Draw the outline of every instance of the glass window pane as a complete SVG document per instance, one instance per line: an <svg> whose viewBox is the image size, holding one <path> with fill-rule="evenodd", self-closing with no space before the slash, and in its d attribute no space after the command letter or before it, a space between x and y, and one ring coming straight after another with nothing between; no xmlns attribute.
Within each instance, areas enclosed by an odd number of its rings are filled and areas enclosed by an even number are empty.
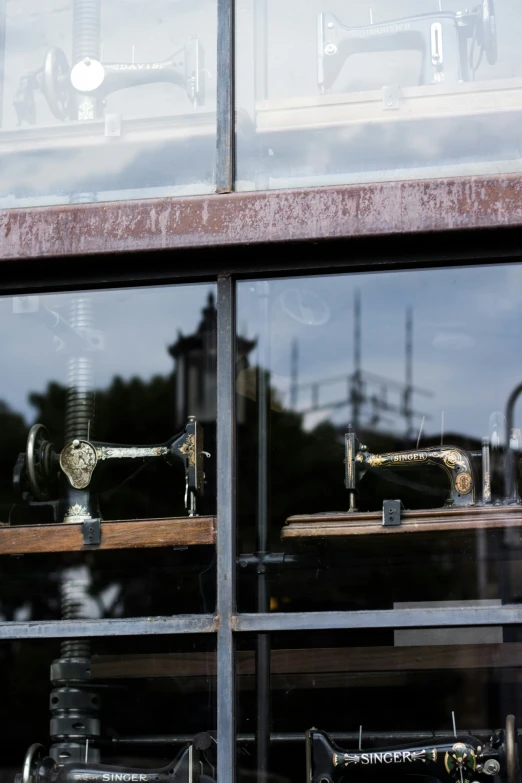
<svg viewBox="0 0 522 783"><path fill-rule="evenodd" d="M0 774L3 780L13 782L22 771L27 758L32 780L47 783L56 780L78 780L80 776L99 783L121 780L110 775L143 774L145 780L167 779L168 773L174 781L191 781L190 770L201 771L200 782L209 783L215 779L215 704L213 679L215 650L214 637L179 636L160 638L99 638L83 641L82 657L71 658L68 643L57 640L3 642L1 648L3 701L5 706L0 720L3 742Z"/></svg>
<svg viewBox="0 0 522 783"><path fill-rule="evenodd" d="M212 192L214 179L216 52L216 0L181 1L155 0L148 3L130 0L0 0L0 44L4 27L5 48L0 46L3 82L0 88L0 149L2 177L0 208L10 207L97 201Z"/></svg>
<svg viewBox="0 0 522 783"><path fill-rule="evenodd" d="M519 297L521 264L309 277L240 282L238 295L239 525L239 604L242 611L274 611L391 609L404 603L491 600L504 603L518 602L520 592L520 458L521 444L520 395L521 373L516 359L522 326ZM259 571L268 550L272 559Z"/></svg>
<svg viewBox="0 0 522 783"><path fill-rule="evenodd" d="M403 782L437 780L441 783L486 781L497 774L496 780L518 780L510 761L519 761L517 720L521 713L520 668L521 656L520 627L489 629L470 627L466 639L459 629L369 630L272 634L266 710L260 710L254 682L262 681L259 659L255 657L256 639L242 637L237 655L239 707L237 731L238 749L237 762L240 780L296 781L305 780L314 783L387 780ZM260 743L268 741L267 752L259 756ZM267 719L260 723L260 712Z"/></svg>
<svg viewBox="0 0 522 783"><path fill-rule="evenodd" d="M522 28L522 16L517 0L484 0L470 5L460 0L433 0L420 4L411 0L375 0L347 4L344 0L287 0L237 0L237 89L238 129L237 188L243 190L322 185L520 171L520 98L522 67L517 51Z"/></svg>
<svg viewBox="0 0 522 783"><path fill-rule="evenodd" d="M2 619L61 619L60 594L64 584L71 578L88 597L89 618L214 611L216 355L215 285L202 284L8 297L0 298L0 361L4 369L1 384L0 574Z"/></svg>

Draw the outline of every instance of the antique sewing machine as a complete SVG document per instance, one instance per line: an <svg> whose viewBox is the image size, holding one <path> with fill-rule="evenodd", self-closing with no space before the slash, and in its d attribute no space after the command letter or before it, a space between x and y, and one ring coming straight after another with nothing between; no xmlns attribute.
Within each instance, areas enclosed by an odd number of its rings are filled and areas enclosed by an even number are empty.
<svg viewBox="0 0 522 783"><path fill-rule="evenodd" d="M98 467L113 460L139 462L162 459L170 465L178 458L182 460L185 468L185 506L190 516L196 515L197 496L203 493L204 483L203 459L207 454L203 449L203 429L193 416L189 418L184 430L164 443L150 446L121 445L76 438L66 444L59 452L50 439L46 428L38 423L30 429L25 453L20 454L15 466L13 481L17 495L32 507L48 506L52 508L54 522L80 522L100 516L95 493L91 491L94 472ZM65 496L52 500L53 493L59 494L64 482L66 489Z"/></svg>
<svg viewBox="0 0 522 783"><path fill-rule="evenodd" d="M85 57L70 68L66 55L60 48L50 47L41 67L21 77L20 83L14 99L19 124L25 123L36 124L35 90L40 90L45 97L51 111L56 118L62 121L76 119L94 119L93 100L83 101L86 96L95 100L97 106L102 105L107 96L119 90L154 83L170 83L183 88L194 107L205 104L205 83L204 50L198 39L194 38L187 41L184 48L165 59L152 62L103 62L93 57Z"/></svg>
<svg viewBox="0 0 522 783"><path fill-rule="evenodd" d="M43 746L39 744L33 744L26 753L22 771L15 776L15 783L77 783L81 781L93 783L212 783L213 778L204 773L209 771L203 754L196 744L188 744L171 763L158 769L150 768L132 768L85 762L58 763L50 756L46 755Z"/></svg>
<svg viewBox="0 0 522 783"><path fill-rule="evenodd" d="M476 501L475 481L472 454L459 447L445 446L377 454L372 454L362 445L357 449L355 432L350 425L345 436L345 485L349 492L349 511L357 511L355 496L359 482L369 469L401 469L410 467L435 466L443 470L449 478L449 496L444 504L448 507L473 506ZM489 451L487 440L483 446L482 460L483 464L483 503L491 502L491 484L489 470Z"/></svg>
<svg viewBox="0 0 522 783"><path fill-rule="evenodd" d="M424 776L445 783L484 783L496 776L507 783L519 783L517 740L514 715L508 715L504 729L495 731L486 741L467 734L457 734L434 738L426 743L367 749L345 749L336 745L325 732L313 728L306 733L307 783L334 783L350 779L364 780L364 778L391 774Z"/></svg>
<svg viewBox="0 0 522 783"><path fill-rule="evenodd" d="M413 50L421 52L422 62L418 82L419 86L447 82L454 83L471 80L485 53L488 64L495 64L497 57L496 28L493 0L482 0L481 4L470 12L441 11L417 15L364 26L350 27L343 25L332 13L324 12L318 15L318 84L323 93L334 85L346 61L356 53Z"/></svg>

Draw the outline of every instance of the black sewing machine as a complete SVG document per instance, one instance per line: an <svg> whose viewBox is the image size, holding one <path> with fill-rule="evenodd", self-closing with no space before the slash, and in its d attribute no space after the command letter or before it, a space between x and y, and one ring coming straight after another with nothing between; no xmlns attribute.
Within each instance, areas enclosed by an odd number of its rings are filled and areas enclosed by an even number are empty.
<svg viewBox="0 0 522 783"><path fill-rule="evenodd" d="M493 0L482 0L481 5L471 11L458 12L442 11L417 15L364 26L350 27L343 25L331 12L320 13L318 17L318 83L322 93L333 86L348 58L357 53L413 50L421 52L422 61L418 84L425 85L472 80L484 54L489 64L495 64L497 57L496 27Z"/></svg>
<svg viewBox="0 0 522 783"><path fill-rule="evenodd" d="M161 459L170 464L179 458L183 460L185 471L185 506L190 516L196 515L197 496L203 494L204 486L203 458L208 454L203 449L203 429L193 416L189 418L184 430L164 443L150 446L121 445L75 438L59 452L51 441L46 428L38 423L30 429L25 453L20 454L14 469L13 483L17 495L33 507L52 507L54 522L82 522L100 516L95 493L89 490L95 469L111 460L142 462ZM67 490L63 498L51 499L53 494L60 495L60 479L65 479Z"/></svg>
<svg viewBox="0 0 522 783"><path fill-rule="evenodd" d="M78 783L82 780L86 783L213 783L213 778L206 774L208 770L203 755L195 744L189 744L166 766L158 769L144 768L131 768L101 764L75 762L59 764L52 758L46 755L43 746L39 744L33 744L29 749L24 760L23 771L15 776L15 783Z"/></svg>
<svg viewBox="0 0 522 783"><path fill-rule="evenodd" d="M508 715L505 729L497 730L484 742L479 738L466 734L434 738L421 744L403 745L363 750L344 749L335 744L325 732L313 728L306 733L307 783L334 783L345 780L362 780L366 777L379 777L384 774L413 775L435 778L442 783L483 783L496 776L507 783L518 783L519 777L516 728L514 715Z"/></svg>
<svg viewBox="0 0 522 783"><path fill-rule="evenodd" d="M41 68L22 76L13 102L17 113L19 124L25 121L30 124L36 124L35 90L40 90L44 95L51 111L56 118L62 120L77 119L77 102L82 96L93 96L99 104L110 94L120 90L146 84L159 83L171 83L183 88L194 107L205 104L205 83L204 50L198 38L188 40L185 47L164 60L137 63L131 62L103 63L93 58L85 57L71 69L64 51L54 46L48 50ZM95 117L86 116L82 119L91 119Z"/></svg>
<svg viewBox="0 0 522 783"><path fill-rule="evenodd" d="M437 466L445 472L450 481L450 493L445 505L449 507L473 506L476 501L474 470L471 453L459 447L445 446L377 454L370 453L364 445L356 446L356 434L350 426L345 436L345 484L349 492L349 511L357 511L355 497L359 482L369 469L398 469L423 466ZM487 504L491 499L489 468L489 449L486 441L483 448L482 458L483 468L483 502Z"/></svg>

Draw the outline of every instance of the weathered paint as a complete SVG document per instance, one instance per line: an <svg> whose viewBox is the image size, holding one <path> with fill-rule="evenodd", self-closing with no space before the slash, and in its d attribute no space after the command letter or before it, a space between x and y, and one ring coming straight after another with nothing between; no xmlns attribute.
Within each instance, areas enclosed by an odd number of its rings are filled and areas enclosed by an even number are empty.
<svg viewBox="0 0 522 783"><path fill-rule="evenodd" d="M475 177L246 193L169 199L158 199L11 210L0 212L0 260L139 251L149 249L225 246L258 243L385 235L522 225L522 175L501 176Z"/></svg>

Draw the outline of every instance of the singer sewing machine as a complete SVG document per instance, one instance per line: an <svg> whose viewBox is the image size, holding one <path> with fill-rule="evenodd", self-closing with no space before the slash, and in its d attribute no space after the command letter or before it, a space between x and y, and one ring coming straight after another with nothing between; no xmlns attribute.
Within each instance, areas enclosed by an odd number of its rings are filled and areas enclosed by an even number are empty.
<svg viewBox="0 0 522 783"><path fill-rule="evenodd" d="M355 535L370 535L378 533L415 532L434 532L442 529L471 530L480 527L520 526L520 499L516 479L519 461L511 445L503 450L490 443L490 437L482 438L481 450L468 451L458 446L446 445L380 453L371 453L364 444L357 445L355 431L349 425L345 438L345 485L349 495L348 511L324 512L313 514L297 514L287 519L281 535L282 539ZM359 511L357 500L360 482L368 472L390 476L407 468L420 470L428 476L434 470L442 471L448 479L448 492L443 506L438 508L412 507L406 510L400 497L390 500L380 497L381 511ZM412 485L413 489L429 492L431 484L435 490L435 481L429 481L423 476L422 485ZM506 483L503 476L506 464L512 466L512 481Z"/></svg>
<svg viewBox="0 0 522 783"><path fill-rule="evenodd" d="M60 764L46 754L41 744L33 744L29 749L24 760L23 771L15 776L15 783L77 783L82 780L92 783L212 783L213 778L206 774L208 768L204 756L195 744L190 744L181 751L171 763L159 769L143 768L131 768L101 764L75 762Z"/></svg>
<svg viewBox="0 0 522 783"><path fill-rule="evenodd" d="M91 95L100 103L110 94L123 89L154 83L171 83L184 89L194 108L205 103L205 84L204 51L198 39L194 38L188 41L183 49L175 53L165 60L139 63L131 62L104 63L91 58L84 58L71 69L64 51L54 46L48 50L42 67L22 76L14 101L19 123L26 122L34 125L36 121L35 90L40 90L45 97L51 111L56 118L63 121L76 118L78 97L80 112L82 108L81 96ZM94 115L79 118L84 119L94 119Z"/></svg>
<svg viewBox="0 0 522 783"><path fill-rule="evenodd" d="M362 780L367 776L395 773L402 775L414 775L437 779L441 783L472 783L476 781L483 783L496 776L507 783L518 783L519 777L516 728L514 715L508 715L505 729L498 730L485 742L478 738L467 734L458 734L435 738L422 744L403 745L363 750L344 749L336 745L325 732L313 728L306 733L307 782L312 783L331 783L351 779Z"/></svg>
<svg viewBox="0 0 522 783"><path fill-rule="evenodd" d="M346 61L356 53L410 50L420 51L422 58L421 70L417 84L422 85L450 82L470 81L484 54L491 65L495 64L497 57L496 26L493 0L482 0L482 4L472 11L457 12L443 11L421 14L376 24L354 27L346 27L331 13L320 13L318 19L318 83L322 92L332 88ZM477 45L480 49L475 60L474 50ZM471 38L472 44L468 53L468 42Z"/></svg>
<svg viewBox="0 0 522 783"><path fill-rule="evenodd" d="M197 497L203 494L204 486L203 458L208 455L203 449L203 429L193 416L189 418L184 430L164 443L151 446L121 445L75 438L59 451L51 441L45 427L38 423L30 429L25 453L20 454L14 469L13 483L17 495L32 507L46 506L52 509L54 522L81 522L99 516L95 493L91 491L94 471L113 460L126 461L137 461L162 460L171 465L178 457L183 461L185 472L185 506L190 516L196 515ZM66 486L65 496L52 499L53 495L58 495L64 482Z"/></svg>
<svg viewBox="0 0 522 783"><path fill-rule="evenodd" d="M355 496L360 481L369 469L400 469L415 466L435 466L441 468L449 478L450 492L445 504L449 507L460 507L474 505L476 501L474 471L471 454L463 449L455 446L444 446L378 454L371 454L363 444L357 449L355 432L350 426L345 437L345 462L346 468L345 485L349 492L349 511L357 511ZM489 476L485 476L486 492L490 492ZM491 500L489 495L485 502Z"/></svg>

